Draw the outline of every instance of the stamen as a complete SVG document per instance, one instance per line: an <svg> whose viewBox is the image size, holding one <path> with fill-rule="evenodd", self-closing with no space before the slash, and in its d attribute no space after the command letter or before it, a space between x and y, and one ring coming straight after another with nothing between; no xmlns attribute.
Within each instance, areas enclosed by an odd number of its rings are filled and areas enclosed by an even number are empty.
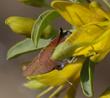
<svg viewBox="0 0 110 98"><path fill-rule="evenodd" d="M50 98L56 97L54 96L56 95L63 89L64 85L59 86L49 97Z"/></svg>
<svg viewBox="0 0 110 98"><path fill-rule="evenodd" d="M36 96L36 98L40 98L42 96L46 94L54 88L54 86L53 88L52 86L48 88Z"/></svg>
<svg viewBox="0 0 110 98"><path fill-rule="evenodd" d="M73 83L67 80L66 81L71 87L73 84Z"/></svg>

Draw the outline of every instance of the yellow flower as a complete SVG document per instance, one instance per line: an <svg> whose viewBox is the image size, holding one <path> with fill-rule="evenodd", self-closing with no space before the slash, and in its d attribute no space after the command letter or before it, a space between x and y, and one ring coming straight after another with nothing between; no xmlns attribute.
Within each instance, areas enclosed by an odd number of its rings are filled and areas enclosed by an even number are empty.
<svg viewBox="0 0 110 98"><path fill-rule="evenodd" d="M108 29L108 30L104 32L104 34L97 39L94 44L90 45L87 47L83 47L81 48L76 50L73 55L76 56L78 56L83 55L87 57L87 56L91 56L91 60L95 62L99 62L100 60L104 59L104 58L110 51L110 46L109 42L110 36L110 29Z"/></svg>
<svg viewBox="0 0 110 98"><path fill-rule="evenodd" d="M74 26L76 26L75 30L72 33L64 42L57 46L51 58L54 60L61 60L71 56L80 56L78 55L90 56L94 54L93 48L94 46L94 49L95 51L98 46L98 50L101 50L106 50L103 52L101 52L96 55L90 58L94 61L99 61L104 58L107 53L108 53L109 49L108 50L107 40L106 36L108 36L109 33L106 35L103 35L107 32L109 32L109 26L108 26L110 23L109 21L110 19L109 15L106 13L101 9L97 6L95 2L93 2L88 6L83 5L74 3L67 1L53 1L52 3L52 7L54 7L68 22ZM102 43L107 45L107 47L102 48ZM101 39L100 42L99 43L98 39ZM97 41L98 43L98 44L96 43ZM103 38L103 41L101 41L102 40ZM91 51L92 49L92 53ZM61 5L63 6L60 6ZM104 36L106 37L103 37Z"/></svg>
<svg viewBox="0 0 110 98"><path fill-rule="evenodd" d="M51 86L58 86L66 82L67 82L67 81L71 76L75 78L75 77L81 68L82 64L81 60L80 62L72 63L74 64L69 64L65 65L65 66L62 70L58 70L56 69L52 71L45 74L38 75L36 76L31 76L27 78L32 79L34 78L38 80L40 82L46 85ZM53 81L55 82L52 82Z"/></svg>
<svg viewBox="0 0 110 98"><path fill-rule="evenodd" d="M109 19L110 21L110 17L108 17L108 16L103 10L96 6L95 7L93 2L91 5L92 6L85 6L81 4L77 3L73 3L69 1L60 0L56 0L52 2L51 5L51 6L57 10L61 15L66 20L71 24L78 27L83 25L86 24L91 23L95 23L99 21L106 20L104 19Z"/></svg>
<svg viewBox="0 0 110 98"><path fill-rule="evenodd" d="M110 46L108 43L110 34L110 30L108 25L110 24L110 18L107 13L106 13L95 4L95 2L92 3L88 6L83 5L62 0L63 1L53 1L52 4L53 7L73 26L75 26L75 30L73 30L72 34L69 36L68 37L65 41L58 45L53 53L51 58L54 60L60 60L64 59L68 57L76 56L78 59L77 61L71 64L67 64L63 69L59 70L55 69L50 72L43 74L31 76L27 77L27 79L31 80L30 85L26 85L30 88L34 88L34 86L37 88L48 86L46 87L49 87L36 97L39 98L48 92L55 88L57 88L49 97L49 98L53 98L54 96L59 94L59 92L63 89L69 84L70 86L65 89L68 89L66 95L65 94L64 98L73 98L75 94L77 87L77 86L79 83L80 77L80 73L85 57L87 57L89 56L92 61L97 62L104 58L108 53L110 50ZM32 83L33 81L36 85L33 86ZM81 57L82 55L85 56L83 59ZM40 84L40 87L37 85Z"/></svg>
<svg viewBox="0 0 110 98"><path fill-rule="evenodd" d="M42 96L48 92L52 90L52 89L57 87L56 91L55 91L51 94L49 98L53 98L53 96L54 96L58 93L63 89L66 87L66 85L70 84L69 85L70 85L69 88L70 88L68 92L67 91L67 96L69 96L71 89L75 88L73 89L77 88L77 84L79 83L80 76L80 72L84 61L85 60L81 59L76 62L72 64L69 64L65 65L65 66L62 70L58 70L56 69L52 71L47 73L34 76L27 77L27 79L32 80L33 80L37 81L37 85L39 82L42 88L42 84L47 86L50 88L48 88L36 97L38 98ZM30 85L29 88L31 88ZM39 89L39 84L38 87ZM66 90L68 87L68 86L67 87ZM65 98L67 98L66 96Z"/></svg>
<svg viewBox="0 0 110 98"><path fill-rule="evenodd" d="M99 38L99 37L103 35L103 34L108 28L104 26L102 26L97 23L98 24L88 24L84 25L77 29L63 42L57 46L53 54L52 55L52 59L57 60L61 60L67 57L73 56L71 55L75 52L74 51L81 47L86 47L92 45L96 42L95 40Z"/></svg>

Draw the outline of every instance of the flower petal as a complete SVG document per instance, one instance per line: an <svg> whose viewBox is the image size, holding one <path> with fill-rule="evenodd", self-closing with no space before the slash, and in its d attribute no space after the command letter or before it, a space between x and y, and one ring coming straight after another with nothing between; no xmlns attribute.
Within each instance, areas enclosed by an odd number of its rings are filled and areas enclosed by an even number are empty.
<svg viewBox="0 0 110 98"><path fill-rule="evenodd" d="M60 70L54 70L48 73L35 76L28 77L32 79L33 78L42 83L48 86L57 86L62 84L68 81L68 79L72 77L76 78L79 77L80 72L82 65L83 62L79 61L81 62L73 63L75 64L70 64L66 65L64 69Z"/></svg>
<svg viewBox="0 0 110 98"><path fill-rule="evenodd" d="M29 81L23 85L26 87L32 89L42 89L46 87L47 86L41 83L36 80L33 80Z"/></svg>
<svg viewBox="0 0 110 98"><path fill-rule="evenodd" d="M65 0L59 1L60 0L56 0L52 2L51 5L51 6L57 10L61 15L66 20L71 24L77 26L79 26L89 23L93 22L91 23L97 22L106 18L105 16L105 12L99 8L89 8L89 6L85 6L77 3L73 3L69 1L63 1Z"/></svg>
<svg viewBox="0 0 110 98"><path fill-rule="evenodd" d="M92 61L97 62L101 61L103 58L104 60L104 58L110 51L110 46L109 42L110 36L110 29L107 30L107 31L102 34L103 35L99 37L94 44L87 47L83 47L78 50L77 48L76 52L72 55L77 56L84 55L85 56L89 56L93 55L91 58ZM96 51L96 55L95 53Z"/></svg>
<svg viewBox="0 0 110 98"><path fill-rule="evenodd" d="M106 28L101 26L97 24L87 24L79 28L75 31L62 43L58 45L53 53L52 57L50 57L54 60L61 60L66 58L70 56L72 56L72 55L76 49L83 46L84 47L94 43L97 38L101 36L106 29Z"/></svg>
<svg viewBox="0 0 110 98"><path fill-rule="evenodd" d="M110 51L110 46L109 42L110 38L110 29L108 29L98 40L97 38L97 42L98 43L94 44L93 48L94 46L94 50L98 53L96 56L91 57L92 61L98 62L105 58L105 57Z"/></svg>

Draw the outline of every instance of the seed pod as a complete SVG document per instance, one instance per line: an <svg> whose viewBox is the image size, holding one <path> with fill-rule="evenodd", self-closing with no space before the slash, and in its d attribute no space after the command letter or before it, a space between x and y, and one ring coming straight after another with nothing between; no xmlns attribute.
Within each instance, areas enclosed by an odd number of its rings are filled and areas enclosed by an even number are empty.
<svg viewBox="0 0 110 98"><path fill-rule="evenodd" d="M25 17L13 16L9 17L8 17L5 22L5 24L7 24L12 30L14 32L18 34L26 35L30 35L31 33L32 28L35 21L34 19Z"/></svg>

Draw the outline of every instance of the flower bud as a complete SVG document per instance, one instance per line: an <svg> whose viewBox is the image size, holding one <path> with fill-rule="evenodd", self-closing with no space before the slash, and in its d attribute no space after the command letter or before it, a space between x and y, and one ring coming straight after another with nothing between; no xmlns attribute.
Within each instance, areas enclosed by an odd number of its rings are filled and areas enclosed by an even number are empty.
<svg viewBox="0 0 110 98"><path fill-rule="evenodd" d="M12 17L8 17L5 22L5 24L6 24L10 27L12 31L18 34L26 35L30 35L31 33L32 28L35 21L35 20L31 18L22 17L14 16L10 16Z"/></svg>
<svg viewBox="0 0 110 98"><path fill-rule="evenodd" d="M47 87L45 85L40 82L39 82L36 80L33 80L29 81L23 85L26 87L32 89L41 89Z"/></svg>

